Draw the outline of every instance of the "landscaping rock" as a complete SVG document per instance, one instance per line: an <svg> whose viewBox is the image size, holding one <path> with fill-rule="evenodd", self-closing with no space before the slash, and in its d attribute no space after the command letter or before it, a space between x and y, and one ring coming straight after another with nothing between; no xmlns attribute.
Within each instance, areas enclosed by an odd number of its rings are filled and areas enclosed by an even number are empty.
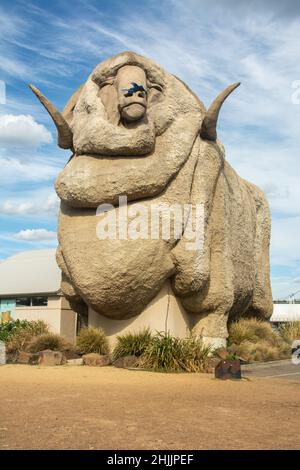
<svg viewBox="0 0 300 470"><path fill-rule="evenodd" d="M39 364L45 366L53 366L62 365L66 363L66 359L65 355L61 352L59 351L45 350L39 353Z"/></svg>
<svg viewBox="0 0 300 470"><path fill-rule="evenodd" d="M81 357L76 359L71 359L67 360L67 364L70 365L83 365L83 360Z"/></svg>
<svg viewBox="0 0 300 470"><path fill-rule="evenodd" d="M128 355L130 356L126 356L118 358L113 364L115 367L122 368L130 368L137 367L139 359L138 357L133 355Z"/></svg>
<svg viewBox="0 0 300 470"><path fill-rule="evenodd" d="M222 379L222 380L231 379L241 379L241 367L240 360L221 360L215 369L215 378Z"/></svg>
<svg viewBox="0 0 300 470"><path fill-rule="evenodd" d="M32 364L30 365L38 364L39 358L39 354L37 353L31 353L23 351L19 351L17 358L17 362L21 364Z"/></svg>
<svg viewBox="0 0 300 470"><path fill-rule="evenodd" d="M102 355L95 353L91 353L82 356L83 362L84 365L91 366L95 366L99 367L108 366L111 362L111 358L107 355Z"/></svg>

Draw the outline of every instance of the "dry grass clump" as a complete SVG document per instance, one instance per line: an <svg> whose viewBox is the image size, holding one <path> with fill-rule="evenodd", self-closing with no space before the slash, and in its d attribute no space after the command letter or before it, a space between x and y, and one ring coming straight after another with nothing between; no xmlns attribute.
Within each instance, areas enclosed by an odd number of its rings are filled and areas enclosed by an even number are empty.
<svg viewBox="0 0 300 470"><path fill-rule="evenodd" d="M11 320L4 323L0 323L0 340L7 342L11 340L14 337L18 335L20 331L25 330L34 335L40 334L48 332L48 327L46 323L40 320L35 321L21 320Z"/></svg>
<svg viewBox="0 0 300 470"><path fill-rule="evenodd" d="M31 341L33 336L32 335L29 331L25 329L20 329L14 336L10 338L6 344L6 352L10 354L16 353L19 351L26 351Z"/></svg>
<svg viewBox="0 0 300 470"><path fill-rule="evenodd" d="M274 335L271 325L267 322L255 319L254 317L249 319L242 319L232 323L229 326L229 339L230 343L240 344L244 341L256 342L260 340L272 340Z"/></svg>
<svg viewBox="0 0 300 470"><path fill-rule="evenodd" d="M297 321L293 322L289 322L282 324L279 328L280 335L282 336L284 340L290 344L292 344L294 340L300 340L300 321Z"/></svg>
<svg viewBox="0 0 300 470"><path fill-rule="evenodd" d="M244 359L248 362L255 362L272 361L287 358L290 354L290 349L288 345L283 342L279 345L277 347L273 345L266 341L262 340L262 341L256 343L252 343L248 341L244 341L238 346L236 350L236 354Z"/></svg>
<svg viewBox="0 0 300 470"><path fill-rule="evenodd" d="M61 351L67 347L68 345L67 341L63 337L58 334L50 333L45 333L38 336L34 336L31 340L27 347L28 352L37 353L49 349L55 351Z"/></svg>
<svg viewBox="0 0 300 470"><path fill-rule="evenodd" d="M49 326L44 322L40 320L36 321L25 321L22 327L15 329L12 335L10 335L6 344L6 349L7 353L15 353L19 351L28 351L29 346L35 337L38 337L39 335L48 334L49 332Z"/></svg>
<svg viewBox="0 0 300 470"><path fill-rule="evenodd" d="M228 340L229 344L229 350L233 351L239 356L249 362L262 361L269 361L287 358L291 353L290 348L286 341L282 338L278 332L274 331L268 322L252 318L250 319L244 319L234 322L229 325L229 336Z"/></svg>
<svg viewBox="0 0 300 470"><path fill-rule="evenodd" d="M92 327L88 327L80 330L76 343L78 351L84 354L93 353L97 353L103 355L109 354L109 346L108 341L104 332L102 329Z"/></svg>

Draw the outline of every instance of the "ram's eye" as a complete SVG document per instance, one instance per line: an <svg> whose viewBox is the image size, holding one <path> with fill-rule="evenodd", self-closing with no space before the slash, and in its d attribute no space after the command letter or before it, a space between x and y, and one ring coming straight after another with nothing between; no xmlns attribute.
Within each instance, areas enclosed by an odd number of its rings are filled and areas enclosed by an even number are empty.
<svg viewBox="0 0 300 470"><path fill-rule="evenodd" d="M149 89L154 89L160 92L164 91L163 90L163 87L160 85L156 83L149 83L148 86Z"/></svg>

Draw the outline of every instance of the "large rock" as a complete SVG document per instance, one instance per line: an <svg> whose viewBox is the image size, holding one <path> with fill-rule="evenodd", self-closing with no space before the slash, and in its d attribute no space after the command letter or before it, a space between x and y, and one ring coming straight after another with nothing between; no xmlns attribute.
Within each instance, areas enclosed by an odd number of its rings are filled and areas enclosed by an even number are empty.
<svg viewBox="0 0 300 470"><path fill-rule="evenodd" d="M56 191L62 202L59 217L59 244L57 259L63 273L62 289L68 298L78 302L79 297L96 312L113 320L126 320L139 315L162 288L167 279L171 279L173 292L178 297L189 316L191 329L202 336L205 343L220 347L226 346L228 319L253 314L257 317L268 318L272 312L272 299L269 274L270 217L268 205L263 193L255 186L240 177L226 161L223 145L217 138L216 125L221 105L238 84L231 85L219 95L208 110L192 91L179 79L148 59L131 52L124 52L103 62L96 67L83 86L71 97L62 115L34 87L33 90L52 116L58 129L58 143L63 148L70 148L74 154L56 180ZM170 217L171 230L152 233L154 218L159 228L167 225ZM119 195L127 196L128 204L125 208L119 204ZM157 217L152 211L154 207L164 209ZM107 213L95 210L104 203ZM110 235L103 227L110 222ZM172 210L177 207L177 220ZM145 217L141 222L141 210Z"/></svg>
<svg viewBox="0 0 300 470"><path fill-rule="evenodd" d="M83 362L84 365L91 366L95 366L99 367L108 366L111 362L111 358L107 355L102 355L95 353L90 353L82 356Z"/></svg>
<svg viewBox="0 0 300 470"><path fill-rule="evenodd" d="M45 350L39 353L39 365L46 366L55 366L62 365L66 363L66 359L63 353L59 351Z"/></svg>

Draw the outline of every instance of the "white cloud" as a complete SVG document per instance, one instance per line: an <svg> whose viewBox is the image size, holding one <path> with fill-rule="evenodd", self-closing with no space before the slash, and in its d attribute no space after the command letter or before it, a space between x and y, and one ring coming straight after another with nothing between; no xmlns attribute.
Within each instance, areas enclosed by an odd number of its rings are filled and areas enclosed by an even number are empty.
<svg viewBox="0 0 300 470"><path fill-rule="evenodd" d="M8 146L36 147L42 144L48 144L52 142L52 135L42 124L38 124L31 115L17 115L5 114L0 116L0 145L3 149Z"/></svg>
<svg viewBox="0 0 300 470"><path fill-rule="evenodd" d="M52 240L56 239L56 232L45 230L47 229L24 229L26 230L22 230L14 235L14 238L21 241L45 241Z"/></svg>
<svg viewBox="0 0 300 470"><path fill-rule="evenodd" d="M24 195L23 199L11 198L6 200L0 203L0 214L12 216L47 216L56 216L58 211L59 203L59 199L53 189L50 192L38 191L28 196Z"/></svg>

